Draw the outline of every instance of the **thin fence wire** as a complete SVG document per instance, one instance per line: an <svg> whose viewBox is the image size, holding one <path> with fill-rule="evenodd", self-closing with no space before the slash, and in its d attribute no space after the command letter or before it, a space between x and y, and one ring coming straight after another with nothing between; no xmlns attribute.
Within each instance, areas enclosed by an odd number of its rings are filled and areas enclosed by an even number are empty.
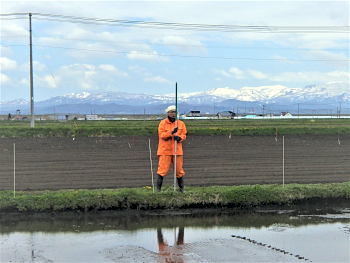
<svg viewBox="0 0 350 263"><path fill-rule="evenodd" d="M135 187L150 187L150 178L156 168L151 163L151 175L149 169L150 161L159 159L156 154L158 143L158 136L148 137L119 136L121 137L105 137L102 145L99 138L76 138L73 142L72 138L0 138L1 155L0 162L2 180L0 186L0 190L12 190L14 181L12 174L15 164L16 174L16 191L25 190L92 189ZM282 149L282 138L276 141L275 135L267 136L228 136L189 136L183 144L184 152L185 188L191 186L242 185L267 184L283 184ZM349 181L350 161L349 147L350 141L350 134L345 134L333 135L284 135L285 145L285 184L296 183L333 183ZM173 186L172 166L164 180L164 190L169 186ZM16 143L16 163L13 162L14 152L12 148Z"/></svg>

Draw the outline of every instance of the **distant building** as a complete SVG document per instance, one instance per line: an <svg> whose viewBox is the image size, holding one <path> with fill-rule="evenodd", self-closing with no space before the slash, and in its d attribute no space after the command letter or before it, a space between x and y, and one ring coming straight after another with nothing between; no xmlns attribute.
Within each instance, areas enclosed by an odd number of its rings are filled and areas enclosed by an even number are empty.
<svg viewBox="0 0 350 263"><path fill-rule="evenodd" d="M245 118L248 119L252 119L256 117L256 115L255 115L249 114L251 115L246 115Z"/></svg>
<svg viewBox="0 0 350 263"><path fill-rule="evenodd" d="M57 120L62 121L73 120L77 120L77 118L81 115L76 114L72 114L68 113L69 114L63 113L59 113L55 114L52 114L46 115L46 119L49 120Z"/></svg>
<svg viewBox="0 0 350 263"><path fill-rule="evenodd" d="M27 120L27 117L26 117L19 115L15 117L15 120Z"/></svg>
<svg viewBox="0 0 350 263"><path fill-rule="evenodd" d="M217 115L219 119L225 118L227 119L231 119L235 117L235 113L231 111L221 111L223 112L218 112Z"/></svg>
<svg viewBox="0 0 350 263"><path fill-rule="evenodd" d="M114 120L115 118L115 116L107 116L109 115L105 116L105 120Z"/></svg>
<svg viewBox="0 0 350 263"><path fill-rule="evenodd" d="M285 117L290 117L293 115L289 112L281 112L280 116Z"/></svg>
<svg viewBox="0 0 350 263"><path fill-rule="evenodd" d="M189 117L200 117L201 115L200 116L200 111L191 111L186 115Z"/></svg>
<svg viewBox="0 0 350 263"><path fill-rule="evenodd" d="M85 120L98 120L98 115L86 115L85 118Z"/></svg>

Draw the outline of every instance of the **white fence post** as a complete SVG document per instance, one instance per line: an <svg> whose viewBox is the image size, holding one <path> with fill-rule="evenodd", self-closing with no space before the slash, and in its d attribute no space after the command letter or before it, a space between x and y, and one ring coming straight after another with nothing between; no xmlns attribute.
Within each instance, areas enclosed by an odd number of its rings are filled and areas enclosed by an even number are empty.
<svg viewBox="0 0 350 263"><path fill-rule="evenodd" d="M284 159L285 161L284 147L285 149L284 142L284 135L283 138L283 187L284 189L285 179L285 166L284 161L285 163Z"/></svg>
<svg viewBox="0 0 350 263"><path fill-rule="evenodd" d="M15 196L15 192L16 186L15 188L16 183L15 172L15 142L13 147L14 155L14 198Z"/></svg>

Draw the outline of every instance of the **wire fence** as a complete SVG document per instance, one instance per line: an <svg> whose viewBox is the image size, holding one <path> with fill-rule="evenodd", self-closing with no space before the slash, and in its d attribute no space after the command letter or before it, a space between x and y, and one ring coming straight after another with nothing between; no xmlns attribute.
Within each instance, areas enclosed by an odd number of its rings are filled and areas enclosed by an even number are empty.
<svg viewBox="0 0 350 263"><path fill-rule="evenodd" d="M185 187L194 186L271 184L282 184L284 172L284 183L330 183L345 182L350 180L350 134L342 134L338 135L284 135L284 152L282 135L270 136L189 136L183 144L184 152ZM120 137L94 138L39 138L4 138L0 139L1 161L0 159L1 175L0 190L27 190L96 189L152 186L152 172L156 175L158 161L157 152L158 140L156 136L146 137L120 136ZM164 185L173 185L173 174L171 168L164 180ZM16 179L14 183L14 174Z"/></svg>

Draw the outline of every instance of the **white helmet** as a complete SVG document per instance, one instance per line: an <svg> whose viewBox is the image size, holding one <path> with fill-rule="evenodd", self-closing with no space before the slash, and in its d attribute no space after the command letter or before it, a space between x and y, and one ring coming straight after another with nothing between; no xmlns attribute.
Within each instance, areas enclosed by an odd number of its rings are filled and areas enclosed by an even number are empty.
<svg viewBox="0 0 350 263"><path fill-rule="evenodd" d="M176 110L176 106L174 105L172 105L168 107L165 111L166 113L173 110L175 111Z"/></svg>

